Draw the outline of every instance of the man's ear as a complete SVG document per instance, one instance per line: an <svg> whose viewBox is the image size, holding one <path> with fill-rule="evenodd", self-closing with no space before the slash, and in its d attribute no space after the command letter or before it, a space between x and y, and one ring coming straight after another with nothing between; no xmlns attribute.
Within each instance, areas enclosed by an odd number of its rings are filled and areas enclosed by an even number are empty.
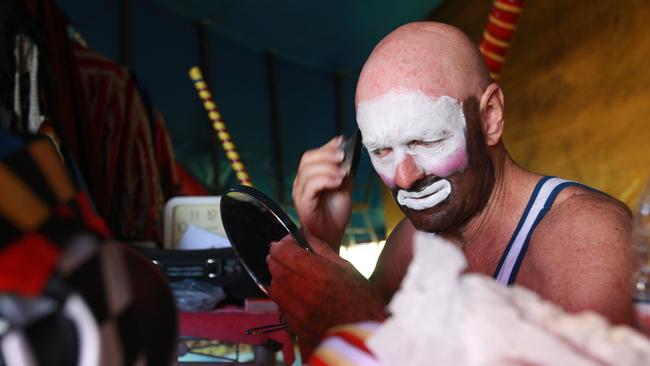
<svg viewBox="0 0 650 366"><path fill-rule="evenodd" d="M502 91L497 83L493 82L486 89L482 94L479 107L481 124L481 128L487 145L492 146L496 145L500 140L502 135L504 124L504 96Z"/></svg>

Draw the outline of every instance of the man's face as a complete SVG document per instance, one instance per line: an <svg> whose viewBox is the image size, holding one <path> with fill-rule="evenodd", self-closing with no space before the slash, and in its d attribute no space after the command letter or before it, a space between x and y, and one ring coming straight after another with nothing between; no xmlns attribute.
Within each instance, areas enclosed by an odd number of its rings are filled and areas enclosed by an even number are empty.
<svg viewBox="0 0 650 366"><path fill-rule="evenodd" d="M399 206L419 231L439 232L458 227L484 205L485 196L482 182L491 174L490 164L485 147L476 126L468 130L467 113L473 118L469 122L477 123L479 105L473 101L468 107L450 96L430 97L417 90L401 92L390 92L372 100L359 103L357 110L357 119L363 138L363 143L369 152L373 166L384 182L392 191Z"/></svg>

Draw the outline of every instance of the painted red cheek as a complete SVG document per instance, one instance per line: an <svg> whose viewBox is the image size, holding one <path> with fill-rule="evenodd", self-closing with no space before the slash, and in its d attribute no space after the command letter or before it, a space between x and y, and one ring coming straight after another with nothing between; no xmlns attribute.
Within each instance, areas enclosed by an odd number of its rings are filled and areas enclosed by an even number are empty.
<svg viewBox="0 0 650 366"><path fill-rule="evenodd" d="M390 178L382 174L379 174L380 177L384 183L388 188L392 189L395 187L395 183L393 178Z"/></svg>
<svg viewBox="0 0 650 366"><path fill-rule="evenodd" d="M467 166L468 162L468 156L465 148L463 148L454 153L442 162L431 168L430 173L440 177L446 177L458 171L463 169Z"/></svg>

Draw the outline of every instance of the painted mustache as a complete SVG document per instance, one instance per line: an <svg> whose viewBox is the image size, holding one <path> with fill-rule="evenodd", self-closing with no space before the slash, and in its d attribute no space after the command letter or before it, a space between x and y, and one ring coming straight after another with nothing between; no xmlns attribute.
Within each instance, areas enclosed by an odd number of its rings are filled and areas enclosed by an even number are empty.
<svg viewBox="0 0 650 366"><path fill-rule="evenodd" d="M399 190L397 194L397 200L399 204L414 210L424 210L432 207L438 204L447 198L451 192L451 184L445 179L440 179L426 186L422 189L417 191L409 190Z"/></svg>

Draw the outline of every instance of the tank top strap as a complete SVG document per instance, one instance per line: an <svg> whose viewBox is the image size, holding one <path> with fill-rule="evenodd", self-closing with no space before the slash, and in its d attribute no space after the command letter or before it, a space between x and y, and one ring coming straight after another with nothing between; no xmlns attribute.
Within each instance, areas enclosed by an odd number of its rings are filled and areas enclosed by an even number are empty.
<svg viewBox="0 0 650 366"><path fill-rule="evenodd" d="M533 191L522 216L519 221L505 250L501 257L493 276L498 282L504 285L510 285L514 284L522 262L526 254L531 236L537 226L552 206L559 193L568 186L580 186L588 188L580 183L550 176L544 176L536 185Z"/></svg>

